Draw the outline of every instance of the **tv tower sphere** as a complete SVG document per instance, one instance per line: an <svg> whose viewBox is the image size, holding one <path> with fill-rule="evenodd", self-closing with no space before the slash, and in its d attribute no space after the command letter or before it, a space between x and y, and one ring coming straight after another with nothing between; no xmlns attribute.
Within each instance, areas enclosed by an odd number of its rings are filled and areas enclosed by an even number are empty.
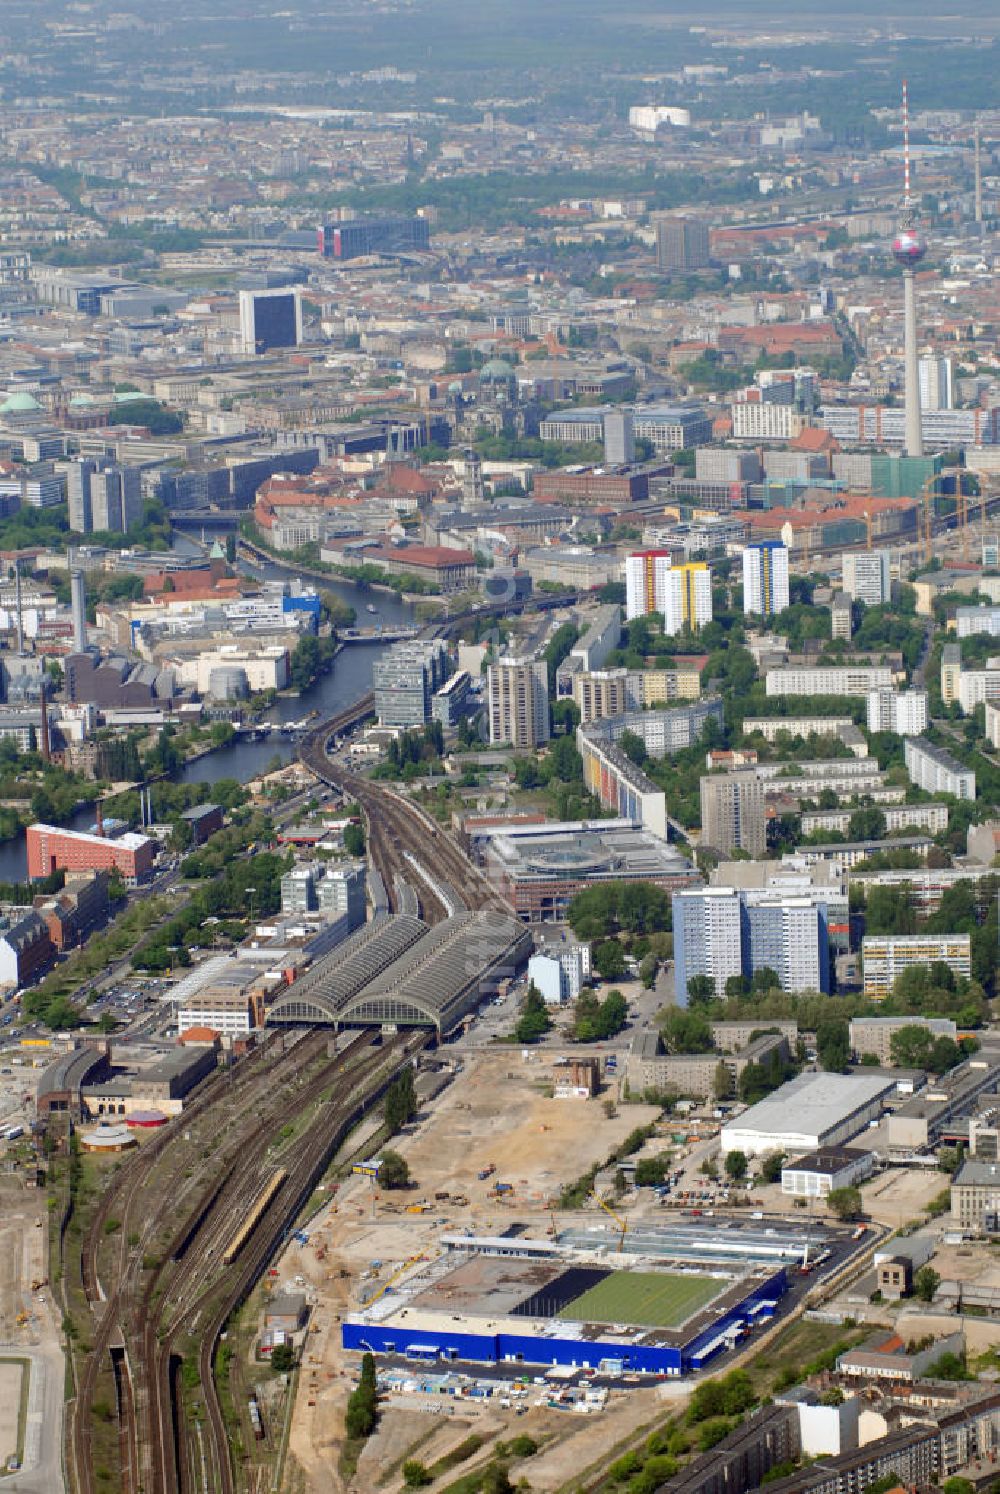
<svg viewBox="0 0 1000 1494"><path fill-rule="evenodd" d="M902 227L893 241L892 251L894 257L902 266L913 266L922 259L926 252L926 245L916 231L908 227Z"/></svg>

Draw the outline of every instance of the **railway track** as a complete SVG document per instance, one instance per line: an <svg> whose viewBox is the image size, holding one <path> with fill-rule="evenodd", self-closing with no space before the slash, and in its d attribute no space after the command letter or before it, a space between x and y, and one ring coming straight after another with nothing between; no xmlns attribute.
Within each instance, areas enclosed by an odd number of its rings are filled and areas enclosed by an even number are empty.
<svg viewBox="0 0 1000 1494"><path fill-rule="evenodd" d="M328 753L329 742L338 734L338 722L351 713L342 713L341 717L322 723L300 745L300 759L322 780L355 801L364 813L369 854L381 877L393 912L405 911L396 878L412 885L414 867L404 858L407 851L427 873L419 890L425 920L433 925L453 915L454 910L448 898L434 888L444 882L456 891L470 910L492 908L509 913L509 906L447 833L395 791L380 786L331 760Z"/></svg>
<svg viewBox="0 0 1000 1494"><path fill-rule="evenodd" d="M215 1381L215 1356L222 1327L264 1270L353 1118L376 1097L424 1038L413 1035L379 1046L364 1032L339 1053L328 1053L328 1033L297 1034L285 1051L213 1086L186 1111L183 1124L162 1132L125 1163L103 1197L82 1245L82 1273L96 1320L71 1416L69 1462L79 1494L95 1494L108 1483L95 1474L93 1435L95 1396L101 1377L113 1369L119 1428L119 1488L125 1494L237 1494L229 1432ZM191 1167L194 1145L217 1127L220 1140ZM120 1238L109 1252L105 1228L120 1213ZM185 1408L194 1395L205 1420L192 1422ZM283 1136L281 1123L291 1115L298 1120L298 1134ZM266 1203L261 1203L265 1182L276 1179ZM239 1386L233 1404L239 1415Z"/></svg>
<svg viewBox="0 0 1000 1494"><path fill-rule="evenodd" d="M104 1192L81 1247L80 1273L84 1294L96 1316L90 1348L80 1376L69 1425L68 1460L81 1494L95 1491L92 1450L95 1392L106 1361L114 1346L126 1346L127 1301L156 1230L158 1215L149 1198L150 1192L173 1209L182 1207L194 1185L183 1177L189 1154L176 1145L178 1122L164 1128L128 1160ZM277 1051L270 1045L252 1053L228 1081L219 1076L186 1109L182 1122L188 1135L222 1102L229 1126L236 1130L250 1117L256 1116L264 1093L323 1047L321 1035L293 1031ZM136 1469L135 1488L141 1483L136 1409L137 1393L131 1364L126 1356L115 1379L123 1435L135 1454L122 1465ZM102 1263L110 1290L103 1292L101 1280L101 1247L111 1257Z"/></svg>

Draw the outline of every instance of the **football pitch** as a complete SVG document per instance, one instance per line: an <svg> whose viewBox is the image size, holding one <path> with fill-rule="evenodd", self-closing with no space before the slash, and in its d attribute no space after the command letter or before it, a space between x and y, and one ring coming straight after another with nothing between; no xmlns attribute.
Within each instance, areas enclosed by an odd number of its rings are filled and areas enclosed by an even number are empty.
<svg viewBox="0 0 1000 1494"><path fill-rule="evenodd" d="M558 1317L579 1321L670 1328L679 1327L695 1312L713 1300L725 1288L725 1281L704 1276L655 1272L617 1271L560 1310Z"/></svg>

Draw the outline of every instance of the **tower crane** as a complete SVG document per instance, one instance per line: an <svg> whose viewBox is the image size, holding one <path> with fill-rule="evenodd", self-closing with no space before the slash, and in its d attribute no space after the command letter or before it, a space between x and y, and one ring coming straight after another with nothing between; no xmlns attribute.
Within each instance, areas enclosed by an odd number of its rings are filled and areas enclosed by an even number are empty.
<svg viewBox="0 0 1000 1494"><path fill-rule="evenodd" d="M620 1235L617 1249L619 1253L623 1251L625 1239L628 1229L628 1222L626 1218L620 1215L594 1191L591 1196L601 1209L613 1219L620 1229Z"/></svg>

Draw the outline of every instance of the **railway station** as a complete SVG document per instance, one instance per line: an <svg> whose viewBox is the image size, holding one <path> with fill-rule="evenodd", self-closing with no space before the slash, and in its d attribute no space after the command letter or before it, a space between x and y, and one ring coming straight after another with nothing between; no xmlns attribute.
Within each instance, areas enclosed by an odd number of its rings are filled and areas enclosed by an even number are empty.
<svg viewBox="0 0 1000 1494"><path fill-rule="evenodd" d="M440 1037L451 1031L489 993L524 966L532 949L532 938L515 917L488 910L461 913L431 928L411 915L384 916L363 927L286 992L267 1012L268 1024L402 1027L433 1027Z"/></svg>

